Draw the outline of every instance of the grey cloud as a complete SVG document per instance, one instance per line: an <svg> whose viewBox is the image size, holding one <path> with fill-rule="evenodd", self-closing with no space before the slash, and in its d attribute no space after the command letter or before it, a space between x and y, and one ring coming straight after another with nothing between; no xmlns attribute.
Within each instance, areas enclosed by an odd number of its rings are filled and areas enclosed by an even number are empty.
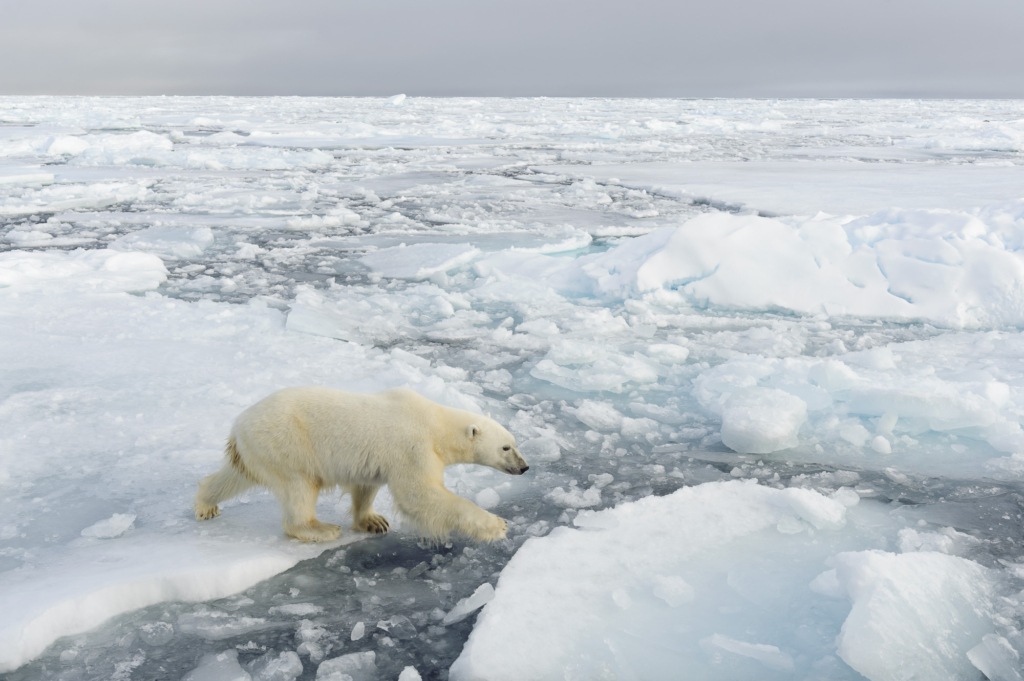
<svg viewBox="0 0 1024 681"><path fill-rule="evenodd" d="M690 2L582 0L388 0L222 1L36 0L32 2L0 0L0 94L168 94L437 95L691 96L897 96L1024 97L1024 42L1019 39L1024 7L1018 0L864 0L860 2L809 0Z"/></svg>

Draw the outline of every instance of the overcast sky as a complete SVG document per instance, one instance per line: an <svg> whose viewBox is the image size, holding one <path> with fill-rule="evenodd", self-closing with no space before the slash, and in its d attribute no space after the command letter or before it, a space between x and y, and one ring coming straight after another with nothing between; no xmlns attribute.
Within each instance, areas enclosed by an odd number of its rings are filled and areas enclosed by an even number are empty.
<svg viewBox="0 0 1024 681"><path fill-rule="evenodd" d="M795 96L1024 97L1024 0L605 0L85 0L0 0L0 94L213 94L386 95L711 96Z"/></svg>

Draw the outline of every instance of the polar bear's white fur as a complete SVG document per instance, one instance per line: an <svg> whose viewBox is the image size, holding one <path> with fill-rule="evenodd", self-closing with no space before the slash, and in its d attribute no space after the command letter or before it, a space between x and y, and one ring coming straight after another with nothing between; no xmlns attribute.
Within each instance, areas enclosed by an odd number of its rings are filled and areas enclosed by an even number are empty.
<svg viewBox="0 0 1024 681"><path fill-rule="evenodd" d="M218 504L254 486L265 486L273 492L282 507L285 534L303 541L332 541L340 535L340 526L320 522L314 514L319 491L340 486L352 496L353 529L378 533L388 532L388 520L374 512L373 501L380 486L388 484L398 510L426 536L439 539L456 531L478 541L492 541L505 537L507 522L444 488L443 471L447 465L470 463L486 465L516 476L529 468L519 453L513 435L491 418L439 405L407 389L395 389L376 394L359 394L319 387L301 387L279 390L243 412L234 423L226 449L226 461L221 470L202 481L194 504L197 520L219 516Z"/></svg>

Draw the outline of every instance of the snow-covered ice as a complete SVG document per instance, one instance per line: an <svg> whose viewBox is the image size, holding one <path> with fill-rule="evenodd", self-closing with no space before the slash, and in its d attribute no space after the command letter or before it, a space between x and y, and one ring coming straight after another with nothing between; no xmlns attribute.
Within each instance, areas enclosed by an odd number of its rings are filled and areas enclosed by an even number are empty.
<svg viewBox="0 0 1024 681"><path fill-rule="evenodd" d="M1024 104L1009 101L483 100L395 97L376 99L258 98L0 98L0 672L10 679L190 678L254 680L620 678L789 679L1021 679L1024 627ZM229 424L242 409L278 388L305 383L366 392L406 385L441 403L491 414L515 434L532 469L519 478L472 466L448 469L448 487L509 520L509 539L489 545L422 543L394 517L386 489L378 507L395 521L387 538L347 532L335 544L311 546L284 539L275 500L256 490L224 505L222 517L197 524L189 508L197 480L218 467ZM318 514L346 526L347 500L324 494Z"/></svg>

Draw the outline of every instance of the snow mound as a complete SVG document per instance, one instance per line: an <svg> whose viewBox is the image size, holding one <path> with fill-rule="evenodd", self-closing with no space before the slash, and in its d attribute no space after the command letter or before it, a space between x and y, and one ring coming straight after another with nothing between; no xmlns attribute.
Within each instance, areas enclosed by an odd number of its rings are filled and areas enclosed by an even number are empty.
<svg viewBox="0 0 1024 681"><path fill-rule="evenodd" d="M807 420L807 407L805 402L798 397L777 389L765 388L747 388L734 393L725 404L722 411L722 443L740 453L765 454L797 446L799 428Z"/></svg>
<svg viewBox="0 0 1024 681"><path fill-rule="evenodd" d="M120 536L129 530L133 525L136 519L136 514L118 514L114 513L110 518L98 522L86 528L81 531L81 536L104 539L113 538Z"/></svg>
<svg viewBox="0 0 1024 681"><path fill-rule="evenodd" d="M1024 230L1020 227L1024 209L1024 199L969 211L891 209L860 219L838 218L821 213L813 218L776 219L725 213L704 213L677 227L665 227L623 243L603 253L588 255L550 271L551 263L514 262L506 255L485 259L481 266L497 268L510 277L521 271L532 277L543 272L557 288L613 300L653 294L660 303L725 309L858 316L899 320L923 319L954 329L1024 324Z"/></svg>
<svg viewBox="0 0 1024 681"><path fill-rule="evenodd" d="M99 250L85 251L80 250L69 253L12 251L0 254L0 290L14 293L56 290L74 290L96 292L130 292L154 289L167 279L167 271L159 257L150 254Z"/></svg>

